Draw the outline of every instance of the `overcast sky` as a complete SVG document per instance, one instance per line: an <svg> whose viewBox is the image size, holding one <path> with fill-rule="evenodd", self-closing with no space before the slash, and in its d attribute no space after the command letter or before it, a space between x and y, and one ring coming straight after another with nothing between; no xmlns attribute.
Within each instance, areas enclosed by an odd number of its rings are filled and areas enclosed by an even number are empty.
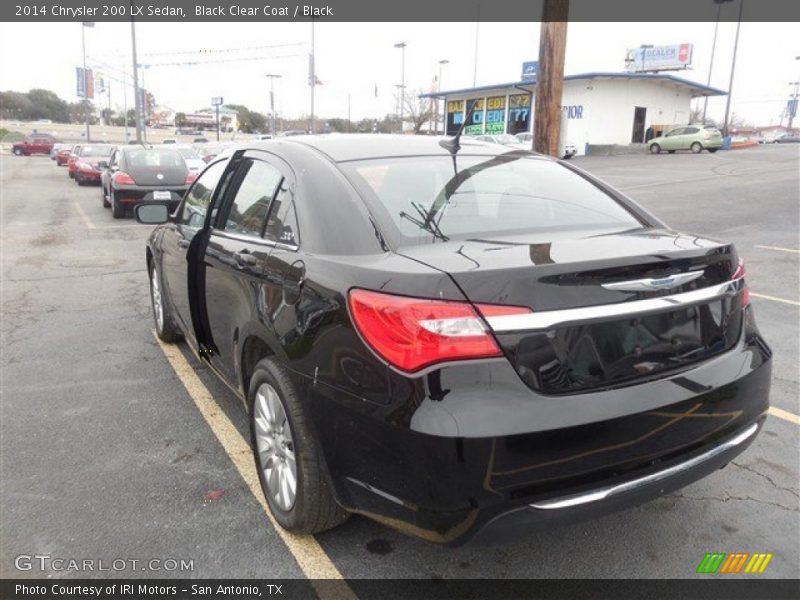
<svg viewBox="0 0 800 600"><path fill-rule="evenodd" d="M292 118L309 113L308 58L311 39L310 23L136 23L139 62L151 64L226 60L217 64L154 66L145 71L145 83L160 104L185 113L208 106L212 95L267 113L269 106L267 72L283 75L275 84L277 113ZM317 77L323 82L316 89L316 113L324 117L347 116L348 92L351 98L352 118L375 117L394 112L395 85L401 82L401 52L392 45L406 41L406 86L409 91L430 90L441 58L451 61L443 70L443 89L469 87L473 83L476 27L475 23L315 23ZM800 79L800 41L796 23L742 23L732 106L734 112L759 125L777 124L791 90L788 82ZM574 74L592 71L623 71L626 48L647 44L694 43L693 69L676 74L704 84L707 80L715 23L570 23L568 33L565 73ZM37 87L52 89L63 98L75 101L75 67L81 63L81 27L79 23L0 24L0 89L24 91ZM478 39L477 85L518 81L523 60L538 59L539 23L480 23ZM129 23L100 23L85 32L89 64L101 62L131 71ZM711 85L727 90L736 23L720 23ZM724 114L724 98L709 101L709 115L720 119ZM112 106L122 107L121 85L112 81ZM111 76L120 76L117 72L104 68ZM260 60L233 61L252 57Z"/></svg>

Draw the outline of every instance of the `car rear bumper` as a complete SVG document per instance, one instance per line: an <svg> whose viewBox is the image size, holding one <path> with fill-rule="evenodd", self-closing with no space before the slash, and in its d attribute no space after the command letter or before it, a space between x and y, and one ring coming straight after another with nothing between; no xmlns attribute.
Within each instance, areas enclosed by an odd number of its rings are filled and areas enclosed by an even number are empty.
<svg viewBox="0 0 800 600"><path fill-rule="evenodd" d="M100 183L101 179L101 173L98 171L94 171L76 170L76 177L82 181L87 182L93 182Z"/></svg>
<svg viewBox="0 0 800 600"><path fill-rule="evenodd" d="M386 405L380 406L295 374L295 383L308 398L334 489L341 506L415 536L440 544L459 545L468 541L495 542L551 526L586 519L653 499L712 473L745 449L752 442L766 415L771 375L771 352L757 332L750 310L740 342L731 350L690 369L635 385L568 396L540 396L516 387L509 375L517 377L509 363L500 361L487 365L454 365L420 378L421 393L397 379Z"/></svg>
<svg viewBox="0 0 800 600"><path fill-rule="evenodd" d="M133 186L114 186L116 200L119 204L132 207L141 204L153 202L166 202L171 212L179 205L188 186L151 187ZM171 194L169 200L157 200L153 198L153 193L157 191L167 191Z"/></svg>

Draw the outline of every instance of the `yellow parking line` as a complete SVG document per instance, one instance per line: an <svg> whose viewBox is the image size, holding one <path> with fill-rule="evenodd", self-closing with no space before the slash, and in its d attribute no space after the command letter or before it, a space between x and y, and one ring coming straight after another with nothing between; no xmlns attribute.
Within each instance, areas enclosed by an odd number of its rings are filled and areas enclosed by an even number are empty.
<svg viewBox="0 0 800 600"><path fill-rule="evenodd" d="M800 306L800 302L792 300L777 297L761 294L755 293L751 291L750 296L758 298L765 299L773 301L792 305L796 306Z"/></svg>
<svg viewBox="0 0 800 600"><path fill-rule="evenodd" d="M156 337L158 343L176 374L250 490L267 515L276 531L291 552L305 575L311 580L320 598L342 600L356 599L355 595L336 567L314 537L309 535L295 535L281 528L272 515L263 496L250 446L216 402L177 346L163 343ZM316 580L341 580L337 582L320 582Z"/></svg>
<svg viewBox="0 0 800 600"><path fill-rule="evenodd" d="M800 249L795 249L791 248L781 247L762 245L755 245L756 248L787 252L800 254Z"/></svg>
<svg viewBox="0 0 800 600"><path fill-rule="evenodd" d="M95 229L95 226L88 215L83 209L77 201L73 203L74 205L85 224L88 229Z"/></svg>
<svg viewBox="0 0 800 600"><path fill-rule="evenodd" d="M776 407L771 406L767 412L771 415L780 418L798 425L800 425L800 416Z"/></svg>

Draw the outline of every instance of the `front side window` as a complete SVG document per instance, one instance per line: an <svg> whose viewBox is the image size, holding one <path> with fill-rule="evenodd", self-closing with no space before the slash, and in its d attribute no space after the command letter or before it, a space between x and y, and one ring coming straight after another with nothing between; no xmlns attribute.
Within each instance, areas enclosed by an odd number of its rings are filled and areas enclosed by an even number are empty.
<svg viewBox="0 0 800 600"><path fill-rule="evenodd" d="M228 232L260 237L264 229L270 203L282 178L281 173L272 166L265 162L257 160L247 160L242 164L241 168L244 175L228 210L223 229Z"/></svg>
<svg viewBox="0 0 800 600"><path fill-rule="evenodd" d="M225 169L228 161L220 161L208 167L194 184L186 196L184 203L180 220L181 224L188 227L199 228L203 226L206 214L214 192Z"/></svg>
<svg viewBox="0 0 800 600"><path fill-rule="evenodd" d="M505 154L497 156L459 156L454 167L451 157L435 156L367 160L339 164L350 174L385 230L401 245L414 245L454 239L469 239L567 229L614 229L623 230L641 227L642 223L622 205L590 181L556 162L535 157Z"/></svg>

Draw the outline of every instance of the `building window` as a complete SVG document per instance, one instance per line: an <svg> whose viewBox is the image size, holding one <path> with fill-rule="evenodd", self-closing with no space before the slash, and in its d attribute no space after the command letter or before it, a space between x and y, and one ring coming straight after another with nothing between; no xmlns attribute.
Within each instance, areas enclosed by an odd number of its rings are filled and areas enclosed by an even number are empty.
<svg viewBox="0 0 800 600"><path fill-rule="evenodd" d="M511 134L515 134L523 132L529 132L531 129L530 125L531 113L531 95L527 94L509 95L509 107L508 114L507 133Z"/></svg>

